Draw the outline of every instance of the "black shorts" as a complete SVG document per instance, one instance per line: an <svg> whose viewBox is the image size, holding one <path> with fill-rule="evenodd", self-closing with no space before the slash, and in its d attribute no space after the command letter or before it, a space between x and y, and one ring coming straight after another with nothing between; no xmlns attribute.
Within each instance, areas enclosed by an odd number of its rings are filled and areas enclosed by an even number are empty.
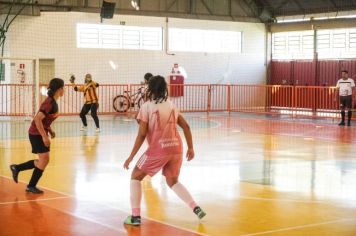
<svg viewBox="0 0 356 236"><path fill-rule="evenodd" d="M340 96L340 105L342 108L346 108L351 109L352 105L352 95L348 95L350 96Z"/></svg>
<svg viewBox="0 0 356 236"><path fill-rule="evenodd" d="M46 153L50 151L50 148L45 146L43 142L42 137L41 135L33 135L29 134L29 139L31 143L32 149L32 153L36 154L41 153Z"/></svg>

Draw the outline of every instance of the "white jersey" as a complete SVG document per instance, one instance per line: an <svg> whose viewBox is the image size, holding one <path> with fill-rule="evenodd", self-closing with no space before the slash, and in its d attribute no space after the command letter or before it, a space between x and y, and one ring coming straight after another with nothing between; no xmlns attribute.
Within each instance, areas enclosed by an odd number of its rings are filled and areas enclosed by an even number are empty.
<svg viewBox="0 0 356 236"><path fill-rule="evenodd" d="M339 79L337 83L336 87L339 88L339 95L342 96L347 96L352 95L352 88L356 87L355 86L354 80L350 78L349 78L345 80L343 79Z"/></svg>

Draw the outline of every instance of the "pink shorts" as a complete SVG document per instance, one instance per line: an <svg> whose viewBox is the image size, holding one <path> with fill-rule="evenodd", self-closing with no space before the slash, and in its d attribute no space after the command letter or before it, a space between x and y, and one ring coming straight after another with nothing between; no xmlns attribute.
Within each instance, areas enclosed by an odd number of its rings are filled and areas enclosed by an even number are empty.
<svg viewBox="0 0 356 236"><path fill-rule="evenodd" d="M145 154L143 154L136 164L137 167L141 170L147 174L152 177L153 176L162 169L162 174L166 177L178 177L180 172L180 170L182 163L182 154L166 155L168 156L158 157L149 157Z"/></svg>

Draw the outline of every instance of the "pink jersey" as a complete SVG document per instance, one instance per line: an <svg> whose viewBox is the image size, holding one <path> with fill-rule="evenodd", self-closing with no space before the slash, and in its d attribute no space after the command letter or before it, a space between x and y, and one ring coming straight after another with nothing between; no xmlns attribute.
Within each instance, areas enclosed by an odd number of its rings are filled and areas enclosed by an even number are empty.
<svg viewBox="0 0 356 236"><path fill-rule="evenodd" d="M163 146L165 145L167 146L170 141L172 146L174 142L174 141L178 141L179 147L175 148L181 150L176 153L167 153L172 154L182 153L182 144L180 136L177 130L177 123L179 112L171 101L168 101L161 103L156 104L155 102L149 101L143 104L141 108L137 117L138 120L148 123L148 128L147 141L149 146L155 145L153 143L161 142ZM163 155L165 153L160 153Z"/></svg>
<svg viewBox="0 0 356 236"><path fill-rule="evenodd" d="M138 162L137 166L151 176L152 176L162 168L165 175L173 175L175 176L179 174L181 164L183 149L182 141L177 129L177 122L179 113L171 101L156 104L154 101L147 101L141 108L137 117L138 120L148 123L148 132L147 136L148 148Z"/></svg>

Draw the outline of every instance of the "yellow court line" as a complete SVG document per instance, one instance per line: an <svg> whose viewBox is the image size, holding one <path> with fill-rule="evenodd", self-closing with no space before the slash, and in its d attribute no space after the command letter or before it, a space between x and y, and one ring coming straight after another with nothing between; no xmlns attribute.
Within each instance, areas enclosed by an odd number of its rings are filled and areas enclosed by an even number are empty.
<svg viewBox="0 0 356 236"><path fill-rule="evenodd" d="M309 228L324 225L331 224L348 221L356 221L356 218L346 218L342 219L331 221L322 222L322 223L307 224L299 226L290 227L282 228L274 230L260 232L256 233L240 235L243 236L253 236L267 234L275 233L279 232L295 230Z"/></svg>

